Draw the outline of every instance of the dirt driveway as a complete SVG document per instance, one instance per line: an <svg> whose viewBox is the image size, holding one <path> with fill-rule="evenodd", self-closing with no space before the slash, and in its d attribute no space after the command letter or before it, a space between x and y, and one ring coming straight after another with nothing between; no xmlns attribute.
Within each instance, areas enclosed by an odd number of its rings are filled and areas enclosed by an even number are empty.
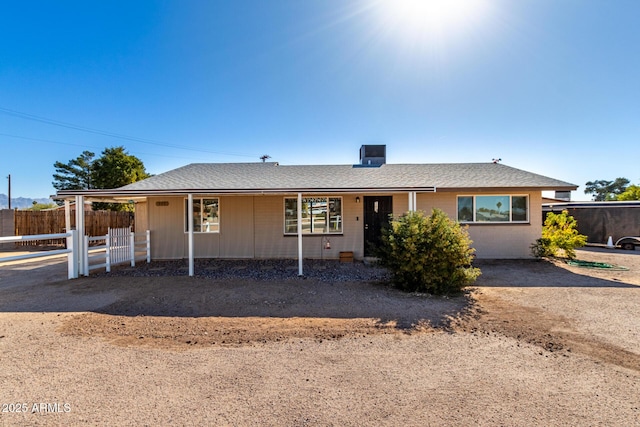
<svg viewBox="0 0 640 427"><path fill-rule="evenodd" d="M34 263L0 268L0 425L340 425L640 425L640 251L579 250L578 258L626 266L627 270L595 270L537 261L479 261L483 274L469 294L454 299L403 294L380 283L313 278L273 280L190 278L183 275L134 277L129 275L63 280L66 266L58 262L36 270Z"/></svg>

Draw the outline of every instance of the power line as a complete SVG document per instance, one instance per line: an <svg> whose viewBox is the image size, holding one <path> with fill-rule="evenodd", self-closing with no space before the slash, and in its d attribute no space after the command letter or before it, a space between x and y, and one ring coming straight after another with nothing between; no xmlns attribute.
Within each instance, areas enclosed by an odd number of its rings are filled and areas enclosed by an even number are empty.
<svg viewBox="0 0 640 427"><path fill-rule="evenodd" d="M101 150L102 148L93 146L89 146L86 144L81 144L65 142L39 138L27 137L4 133L0 132L0 136L2 136L19 139L30 141L41 142L56 144L66 145L80 147L86 149L97 150ZM179 158L189 160L195 160L198 158L192 157L188 157L171 155L167 154L151 153L142 152L134 149L135 150L128 150L131 154L138 155L146 155L164 157L175 158Z"/></svg>
<svg viewBox="0 0 640 427"><path fill-rule="evenodd" d="M91 148L100 149L97 147L92 147L85 144L80 144L64 142L38 138L28 137L4 133L0 132L0 136L2 136L19 139L31 141L42 142L65 145L76 146L86 148Z"/></svg>
<svg viewBox="0 0 640 427"><path fill-rule="evenodd" d="M209 150L198 148L187 147L175 144L171 144L151 139L140 138L117 133L83 126L51 119L40 116L0 107L0 112L5 114L11 116L56 126L109 137L136 142L153 145L179 149L214 154L256 158L257 155Z"/></svg>

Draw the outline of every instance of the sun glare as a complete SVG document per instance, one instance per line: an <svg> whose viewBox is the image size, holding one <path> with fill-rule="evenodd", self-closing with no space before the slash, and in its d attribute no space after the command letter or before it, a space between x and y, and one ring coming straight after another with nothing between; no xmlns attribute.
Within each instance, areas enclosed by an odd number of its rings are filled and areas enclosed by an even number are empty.
<svg viewBox="0 0 640 427"><path fill-rule="evenodd" d="M482 19L488 7L488 0L380 0L378 10L383 26L389 31L397 32L412 39L421 38L438 38L454 36L465 31Z"/></svg>

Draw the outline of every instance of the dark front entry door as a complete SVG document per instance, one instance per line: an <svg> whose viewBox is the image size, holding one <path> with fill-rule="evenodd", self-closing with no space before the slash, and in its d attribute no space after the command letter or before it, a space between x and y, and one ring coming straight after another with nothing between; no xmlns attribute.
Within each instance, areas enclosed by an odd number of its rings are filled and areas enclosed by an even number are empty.
<svg viewBox="0 0 640 427"><path fill-rule="evenodd" d="M375 256L375 249L379 246L381 237L381 229L389 224L389 216L393 213L392 206L392 196L364 196L364 256Z"/></svg>

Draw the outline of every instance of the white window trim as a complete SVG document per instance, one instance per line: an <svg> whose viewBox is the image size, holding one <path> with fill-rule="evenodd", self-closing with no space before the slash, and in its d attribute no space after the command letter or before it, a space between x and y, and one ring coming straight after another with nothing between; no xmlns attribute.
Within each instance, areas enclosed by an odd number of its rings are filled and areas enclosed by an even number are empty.
<svg viewBox="0 0 640 427"><path fill-rule="evenodd" d="M340 220L341 224L340 231L329 231L321 233L302 233L302 235L307 236L339 235L344 235L344 201L342 196L334 196L330 195L326 196L322 195L316 196L303 196L302 199L317 198L326 198L328 203L330 199L340 199L340 204L341 208L340 215ZM287 232L286 219L287 221L286 208L286 203L288 199L295 200L297 204L297 197L284 196L283 201L283 231L284 235L289 236L294 236L298 234L297 230L293 232ZM328 210L327 213L328 216Z"/></svg>
<svg viewBox="0 0 640 427"><path fill-rule="evenodd" d="M220 197L216 196L202 196L200 197L193 197L193 202L200 201L201 210L202 210L203 204L202 200L207 199L217 199L218 203L218 220L217 224L219 229L212 231L194 231L193 234L202 234L206 235L213 234L219 234L221 229L221 225L220 221L221 215L221 206ZM187 229L188 219L188 215L183 215L184 219L183 228L185 234L189 234L189 230ZM188 198L184 198L186 204L188 202ZM185 206L185 213L187 208Z"/></svg>
<svg viewBox="0 0 640 427"><path fill-rule="evenodd" d="M515 224L530 224L530 194L461 194L456 196L456 219L463 224L483 224L492 225ZM510 217L510 221L476 221L476 197L509 197ZM458 199L461 197L473 197L473 207L472 212L473 216L473 220L469 221L462 221L458 219L459 211ZM527 216L526 220L519 220L515 221L511 219L513 215L513 204L512 197L526 197L526 214Z"/></svg>

